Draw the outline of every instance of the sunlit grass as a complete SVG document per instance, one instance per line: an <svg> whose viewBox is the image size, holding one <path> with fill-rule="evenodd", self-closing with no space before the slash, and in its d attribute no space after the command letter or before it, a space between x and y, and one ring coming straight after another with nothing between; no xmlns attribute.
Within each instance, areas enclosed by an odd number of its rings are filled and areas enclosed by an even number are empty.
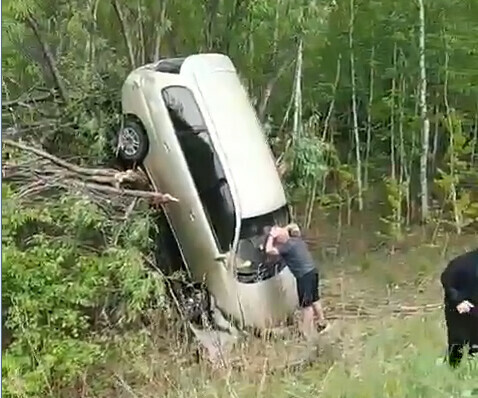
<svg viewBox="0 0 478 398"><path fill-rule="evenodd" d="M130 371L147 377L138 379L130 387L138 396L145 397L161 396L166 397L283 397L306 398L310 397L371 398L468 397L478 393L478 374L478 362L467 360L458 370L451 370L443 361L445 342L441 314L437 312L424 317L414 317L406 319L387 319L366 323L345 324L342 332L345 336L343 355L333 360L326 358L302 372L273 374L245 369L241 372L224 370L215 373L201 366L175 366L166 360L163 364L152 361L147 366L142 357L132 361Z"/></svg>
<svg viewBox="0 0 478 398"><path fill-rule="evenodd" d="M328 305L343 301L348 303L363 302L365 306L379 311L379 317L336 319L331 338L322 342L321 358L303 371L272 371L280 364L284 341L253 341L253 347L238 349L236 354L243 357L247 365L242 370L230 369L212 370L205 364L192 361L191 349L182 349L175 338L170 340L164 336L158 341L159 331L152 334L140 350L144 354L138 354L138 345L125 349L120 358L108 372L115 372L115 388L97 396L146 397L215 397L307 398L311 397L338 398L397 398L478 397L478 360L465 360L460 369L452 370L443 361L446 348L445 326L441 309L423 315L419 309L415 315L404 318L394 317L388 307L393 308L398 304L419 305L441 302L442 294L437 278L445 261L440 254L440 248L434 249L424 247L391 257L376 255L367 256L368 265L362 268L360 260L344 259L349 268L343 274L335 265L326 269L327 281L324 291ZM273 359L267 352L276 354Z"/></svg>

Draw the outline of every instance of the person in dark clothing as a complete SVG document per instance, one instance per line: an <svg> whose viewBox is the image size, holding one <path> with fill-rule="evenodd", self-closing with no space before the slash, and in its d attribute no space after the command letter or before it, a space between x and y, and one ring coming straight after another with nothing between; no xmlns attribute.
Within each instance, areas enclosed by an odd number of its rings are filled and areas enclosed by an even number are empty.
<svg viewBox="0 0 478 398"><path fill-rule="evenodd" d="M310 337L315 329L314 320L314 315L316 316L321 330L327 326L320 300L319 289L319 275L311 254L306 244L297 232L297 226L282 228L275 226L270 231L269 236L266 241L266 253L269 255L280 255L287 265L297 281L297 291L302 314L302 331L306 337Z"/></svg>
<svg viewBox="0 0 478 398"><path fill-rule="evenodd" d="M444 308L448 339L447 362L453 367L457 367L460 363L463 357L465 347L468 347L469 356L478 353L478 248L457 257L450 261L441 275L441 281L444 291Z"/></svg>

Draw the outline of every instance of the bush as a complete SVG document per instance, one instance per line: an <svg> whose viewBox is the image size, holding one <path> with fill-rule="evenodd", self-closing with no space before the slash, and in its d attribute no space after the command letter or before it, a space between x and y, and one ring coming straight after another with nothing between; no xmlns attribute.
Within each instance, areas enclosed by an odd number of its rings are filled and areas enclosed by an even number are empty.
<svg viewBox="0 0 478 398"><path fill-rule="evenodd" d="M51 396L60 389L73 383L88 367L101 364L111 352L109 343L137 326L144 313L164 305L163 285L156 275L144 269L142 255L149 245L148 231L149 221L147 213L136 213L127 220L114 221L111 216L84 197L65 196L60 199L51 199L27 205L18 200L9 186L3 184L2 233L2 302L4 310L4 322L13 339L4 352L2 361L3 393L5 397L28 397Z"/></svg>

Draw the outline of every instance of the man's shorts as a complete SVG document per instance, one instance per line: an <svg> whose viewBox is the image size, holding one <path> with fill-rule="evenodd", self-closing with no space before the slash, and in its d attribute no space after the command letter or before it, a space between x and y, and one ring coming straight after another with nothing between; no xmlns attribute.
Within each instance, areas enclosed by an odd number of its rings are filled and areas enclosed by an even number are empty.
<svg viewBox="0 0 478 398"><path fill-rule="evenodd" d="M300 307L303 308L311 306L315 302L319 300L319 277L318 272L315 270L308 273L297 279L297 289Z"/></svg>

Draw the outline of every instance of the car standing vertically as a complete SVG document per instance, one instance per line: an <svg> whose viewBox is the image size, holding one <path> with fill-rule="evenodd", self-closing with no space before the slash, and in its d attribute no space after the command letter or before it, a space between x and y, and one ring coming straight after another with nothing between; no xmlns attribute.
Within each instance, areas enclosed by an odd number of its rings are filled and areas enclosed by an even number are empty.
<svg viewBox="0 0 478 398"><path fill-rule="evenodd" d="M264 243L264 227L275 224L284 225L289 222L289 212L283 187L270 149L260 123L232 62L227 56L220 54L196 54L181 58L166 59L137 68L130 73L122 88L123 124L118 133L118 154L123 162L142 164L155 190L169 193L179 199L179 204L163 207L170 237L193 281L203 282L219 309L243 326L268 327L290 316L297 304L295 279L280 260L273 264L266 265L260 245Z"/></svg>

